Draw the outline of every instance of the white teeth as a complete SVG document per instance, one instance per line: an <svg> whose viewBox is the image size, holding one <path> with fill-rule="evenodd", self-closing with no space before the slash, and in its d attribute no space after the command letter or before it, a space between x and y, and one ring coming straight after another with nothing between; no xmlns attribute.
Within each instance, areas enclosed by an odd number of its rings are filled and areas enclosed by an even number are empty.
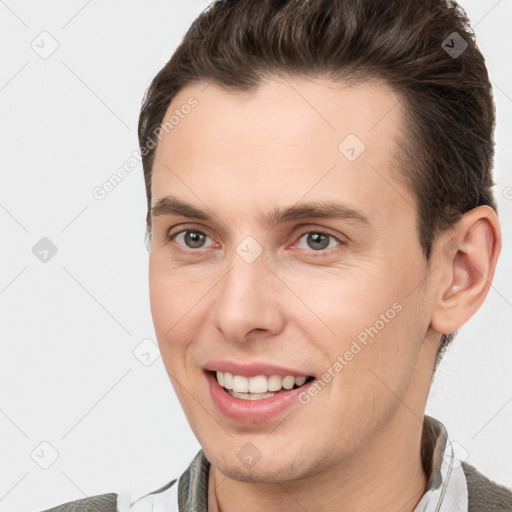
<svg viewBox="0 0 512 512"><path fill-rule="evenodd" d="M217 382L226 389L233 391L232 396L236 396L240 393L244 394L246 399L248 393L256 395L261 395L270 392L275 392L280 391L282 387L286 390L290 390L297 386L302 386L307 380L307 376L298 376L300 377L272 375L270 376L260 375L248 378L244 376L236 375L228 372L216 371Z"/></svg>
<svg viewBox="0 0 512 512"><path fill-rule="evenodd" d="M278 391L281 389L282 385L282 378L277 375L273 375L267 378L267 381L268 391Z"/></svg>
<svg viewBox="0 0 512 512"><path fill-rule="evenodd" d="M295 380L295 385L300 386L304 384L306 380L306 377L302 376L300 377L296 377Z"/></svg>
<svg viewBox="0 0 512 512"><path fill-rule="evenodd" d="M242 399L247 400L259 400L267 398L274 396L274 393L238 393L235 391L229 390L228 393L232 396Z"/></svg>
<svg viewBox="0 0 512 512"><path fill-rule="evenodd" d="M247 393L249 390L249 379L243 376L235 375L233 377L233 391L240 393Z"/></svg>
<svg viewBox="0 0 512 512"><path fill-rule="evenodd" d="M283 388L287 389L288 390L292 389L295 383L295 378L292 376L285 376L287 377L283 378L282 383Z"/></svg>
<svg viewBox="0 0 512 512"><path fill-rule="evenodd" d="M267 392L267 380L265 376L261 375L260 376L252 377L249 380L249 387L248 391L251 393L263 393Z"/></svg>
<svg viewBox="0 0 512 512"><path fill-rule="evenodd" d="M227 372L217 372L217 374L223 374L223 384L220 385L224 387L224 388L229 389L233 389L233 376L231 373Z"/></svg>

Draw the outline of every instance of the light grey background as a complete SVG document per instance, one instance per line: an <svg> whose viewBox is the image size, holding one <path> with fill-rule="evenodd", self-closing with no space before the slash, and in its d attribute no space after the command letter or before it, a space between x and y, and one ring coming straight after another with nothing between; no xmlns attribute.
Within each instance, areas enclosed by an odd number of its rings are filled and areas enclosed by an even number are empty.
<svg viewBox="0 0 512 512"><path fill-rule="evenodd" d="M138 151L136 129L141 99L153 76L166 62L196 15L208 5L205 1L82 1L38 2L0 0L0 171L0 226L1 395L0 410L0 511L11 512L34 510L104 492L129 492L134 498L156 489L182 473L199 448L175 397L157 349L149 306L147 278L148 254L144 244L146 203L141 164L136 165L121 183L101 200L94 198L93 192ZM512 343L512 232L512 145L512 73L510 68L512 1L462 1L473 23L493 81L498 115L495 182L505 242L494 283L484 307L461 331L437 373L427 411L445 423L461 455L497 481L512 486ZM57 247L57 253L42 263L31 250L45 236Z"/></svg>

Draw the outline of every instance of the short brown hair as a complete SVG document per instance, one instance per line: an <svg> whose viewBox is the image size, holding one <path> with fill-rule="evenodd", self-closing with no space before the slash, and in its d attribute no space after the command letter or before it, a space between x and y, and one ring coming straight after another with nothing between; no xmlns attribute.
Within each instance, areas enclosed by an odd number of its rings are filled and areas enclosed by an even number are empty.
<svg viewBox="0 0 512 512"><path fill-rule="evenodd" d="M401 174L418 201L418 235L427 263L437 235L455 224L464 213L480 205L488 205L497 210L492 190L495 113L492 91L484 59L477 46L465 12L451 0L220 0L212 4L196 18L170 60L155 77L146 93L140 114L138 132L143 164L148 205L147 218L147 235L151 235L151 174L155 148L148 150L146 145L160 125L171 101L180 90L189 85L211 81L229 91L251 91L265 79L278 76L321 77L337 81L362 82L372 79L382 80L394 88L404 106L406 129L398 148ZM455 334L442 335L437 362Z"/></svg>

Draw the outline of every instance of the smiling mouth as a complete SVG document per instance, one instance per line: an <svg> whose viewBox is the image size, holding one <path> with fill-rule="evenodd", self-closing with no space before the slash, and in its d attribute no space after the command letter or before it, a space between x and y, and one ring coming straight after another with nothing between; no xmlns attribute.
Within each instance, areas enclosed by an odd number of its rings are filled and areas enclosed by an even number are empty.
<svg viewBox="0 0 512 512"><path fill-rule="evenodd" d="M229 372L216 371L209 371L226 393L233 397L245 400L260 400L272 397L278 394L293 390L303 386L314 380L314 376L301 376L297 377L291 376L272 375L268 376L264 375L259 375L251 377L247 377L233 374Z"/></svg>

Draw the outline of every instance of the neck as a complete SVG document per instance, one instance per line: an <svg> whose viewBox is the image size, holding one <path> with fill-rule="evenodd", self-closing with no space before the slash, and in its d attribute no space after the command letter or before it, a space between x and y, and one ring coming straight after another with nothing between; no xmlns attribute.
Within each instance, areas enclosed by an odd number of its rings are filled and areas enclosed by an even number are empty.
<svg viewBox="0 0 512 512"><path fill-rule="evenodd" d="M249 512L265 510L269 512L285 510L295 511L314 510L319 512L335 510L357 512L365 512L369 510L381 512L412 512L423 495L427 480L421 461L421 439L423 414L419 418L402 405L397 413L373 442L351 460L341 462L324 473L320 473L293 482L259 483L248 483L235 480L225 476L212 466L210 470L209 501L214 503L209 507L209 512L231 512L242 510Z"/></svg>

